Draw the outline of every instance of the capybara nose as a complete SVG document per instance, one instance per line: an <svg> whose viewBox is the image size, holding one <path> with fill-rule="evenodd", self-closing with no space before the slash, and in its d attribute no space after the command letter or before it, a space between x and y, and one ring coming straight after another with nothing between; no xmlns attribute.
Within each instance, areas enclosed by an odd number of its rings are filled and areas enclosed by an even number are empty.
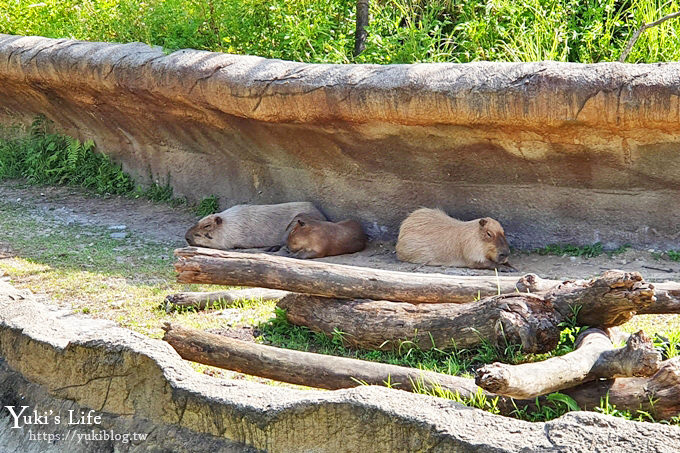
<svg viewBox="0 0 680 453"><path fill-rule="evenodd" d="M185 235L185 239L188 245L191 246L196 246L196 245L190 232L187 232Z"/></svg>
<svg viewBox="0 0 680 453"><path fill-rule="evenodd" d="M498 258L498 262L500 263L504 263L508 260L509 254L505 253L499 253Z"/></svg>

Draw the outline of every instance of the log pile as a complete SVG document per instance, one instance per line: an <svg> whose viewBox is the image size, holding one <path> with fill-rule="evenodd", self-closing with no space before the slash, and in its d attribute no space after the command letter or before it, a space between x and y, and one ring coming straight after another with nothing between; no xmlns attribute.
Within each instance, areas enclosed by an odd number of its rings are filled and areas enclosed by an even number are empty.
<svg viewBox="0 0 680 453"><path fill-rule="evenodd" d="M176 250L178 281L186 283L204 283L255 287L285 310L290 322L330 336L341 330L347 347L378 350L397 349L405 341L422 349L468 349L486 342L498 346L519 345L525 353L544 353L555 349L565 320L576 326L590 326L579 337L572 353L538 362L515 365L496 363L480 367L474 380L408 368L264 346L167 325L165 338L184 358L240 372L313 387L334 389L366 384L390 385L407 391L438 388L469 397L480 392L498 399L500 410L509 413L522 406L531 407L551 393L560 392L570 396L583 408L598 406L605 397L620 410L648 411L661 420L680 414L680 359L662 361L659 353L642 331L628 337L625 347L615 347L611 329L626 322L637 314L680 313L680 285L675 283L647 284L639 273L610 270L591 280L548 281L530 273L522 277L464 277L387 271L261 254L228 252L190 247ZM236 300L231 293L184 294L168 301L176 305L206 306L215 298Z"/></svg>

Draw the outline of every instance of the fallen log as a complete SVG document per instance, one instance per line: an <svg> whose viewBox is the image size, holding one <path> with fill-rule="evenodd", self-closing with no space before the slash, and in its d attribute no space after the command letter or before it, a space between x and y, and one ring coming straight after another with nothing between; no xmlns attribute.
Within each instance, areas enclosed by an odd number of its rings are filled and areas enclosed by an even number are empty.
<svg viewBox="0 0 680 453"><path fill-rule="evenodd" d="M514 400L487 392L475 385L474 380L465 378L385 364L284 349L250 343L200 331L179 327L166 323L164 339L185 359L238 372L305 386L330 389L348 388L363 384L385 385L388 381L393 388L409 391L428 389L447 390L464 398L481 395L495 400L500 412L508 416L518 409L535 407L536 400ZM680 414L680 356L663 362L659 370L650 378L623 378L593 381L562 392L572 397L582 409L593 409L605 401L621 410L628 410L634 413L639 410L649 412L658 420L669 419ZM540 398L541 405L545 403L545 398Z"/></svg>
<svg viewBox="0 0 680 453"><path fill-rule="evenodd" d="M612 380L601 380L589 382L568 390L561 391L574 399L582 409L592 409L599 406L604 402L621 411L629 411L634 414L638 411L643 411L649 413L657 420L667 420L680 414L680 356L662 362L660 368L653 376L646 378L642 377L620 378Z"/></svg>
<svg viewBox="0 0 680 453"><path fill-rule="evenodd" d="M529 399L570 388L586 382L602 378L611 379L619 377L648 377L658 371L661 361L661 354L656 351L652 342L642 331L630 336L624 348L614 348L608 335L602 329L589 329L580 335L576 342L577 347L574 351L559 357L555 357L539 362L512 365L500 363L485 365L477 371L476 384L490 392L518 399Z"/></svg>
<svg viewBox="0 0 680 453"><path fill-rule="evenodd" d="M652 283L648 286L654 291L655 299L649 305L637 308L637 314L680 314L680 283L669 281L670 282ZM519 279L516 286L517 290L523 293L543 294L550 290L554 289L559 285L566 283L558 280L543 279L534 274L527 274Z"/></svg>
<svg viewBox="0 0 680 453"><path fill-rule="evenodd" d="M514 294L491 297L467 304L413 304L401 302L363 300L345 300L292 293L277 302L277 306L286 310L288 319L291 323L307 327L314 331L322 332L330 336L340 331L347 345L355 348L389 350L397 349L404 341L415 343L420 349L445 349L474 347L487 340L495 345L519 344L524 352L548 352L556 347L560 334L559 320L556 316L551 303L531 294Z"/></svg>
<svg viewBox="0 0 680 453"><path fill-rule="evenodd" d="M375 385L389 385L393 388L409 391L420 389L431 390L435 388L447 390L465 397L473 396L478 389L473 380L459 377L399 366L348 358L291 350L248 342L165 323L163 340L169 343L184 359L221 368L289 383L325 389L337 389L353 387L364 384Z"/></svg>
<svg viewBox="0 0 680 453"><path fill-rule="evenodd" d="M400 272L328 263L312 260L304 260L258 253L244 253L192 247L174 250L178 260L175 264L179 283L203 283L238 286L248 286L278 289L326 297L383 300L417 303L467 303L484 296L515 292L517 277L478 277Z"/></svg>
<svg viewBox="0 0 680 453"><path fill-rule="evenodd" d="M237 302L245 300L278 300L290 293L279 290L264 288L245 288L247 289L230 290L211 292L182 292L166 296L165 300L166 306L166 311L171 311L180 307L192 307L200 310L208 308L225 308L232 305Z"/></svg>

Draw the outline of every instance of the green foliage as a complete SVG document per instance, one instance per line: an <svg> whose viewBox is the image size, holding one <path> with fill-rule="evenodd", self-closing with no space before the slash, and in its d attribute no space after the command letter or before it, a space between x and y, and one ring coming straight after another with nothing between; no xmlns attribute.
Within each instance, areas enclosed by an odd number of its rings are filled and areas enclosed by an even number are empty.
<svg viewBox="0 0 680 453"><path fill-rule="evenodd" d="M564 255L577 257L590 258L598 256L603 253L603 248L602 243L598 242L594 244L583 246L577 246L569 244L564 245L556 244L551 244L542 248L533 250L540 255L556 255L560 256Z"/></svg>
<svg viewBox="0 0 680 453"><path fill-rule="evenodd" d="M617 60L632 32L641 26L680 9L680 0L528 0L521 2L506 0L375 0L370 2L370 20L365 51L356 59L352 56L356 1L350 0L150 0L142 2L134 0L46 0L40 3L29 0L0 0L0 33L65 37L97 41L127 42L138 41L161 46L170 51L182 48L192 48L309 62L365 63L462 62L485 60L508 61L528 61L547 60L593 62ZM629 62L676 61L680 59L680 41L678 20L670 20L643 33L628 58Z"/></svg>
<svg viewBox="0 0 680 453"><path fill-rule="evenodd" d="M92 190L100 194L130 194L134 188L133 180L121 170L120 165L113 163L107 156L94 152L94 143L90 141L82 143L72 138L48 132L48 122L40 116L34 122L27 135L0 137L0 179L11 178L25 178L32 184L56 184L77 186Z"/></svg>
<svg viewBox="0 0 680 453"><path fill-rule="evenodd" d="M200 217L204 217L208 215L213 214L219 211L219 199L216 195L211 195L201 200L198 204L194 209L195 214Z"/></svg>
<svg viewBox="0 0 680 453"><path fill-rule="evenodd" d="M666 254L671 261L676 261L676 262L680 261L680 251L678 250L669 250L665 252L667 253Z"/></svg>

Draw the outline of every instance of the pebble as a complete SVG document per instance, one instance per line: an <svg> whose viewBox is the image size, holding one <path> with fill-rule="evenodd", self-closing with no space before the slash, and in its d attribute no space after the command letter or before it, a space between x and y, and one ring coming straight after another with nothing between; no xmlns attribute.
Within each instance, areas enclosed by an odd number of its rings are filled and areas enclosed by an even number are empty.
<svg viewBox="0 0 680 453"><path fill-rule="evenodd" d="M110 236L112 238L121 240L126 238L127 237L127 233L125 232L117 232L115 233L111 233Z"/></svg>
<svg viewBox="0 0 680 453"><path fill-rule="evenodd" d="M127 229L127 226L125 225L113 225L108 227L109 230L123 230Z"/></svg>

